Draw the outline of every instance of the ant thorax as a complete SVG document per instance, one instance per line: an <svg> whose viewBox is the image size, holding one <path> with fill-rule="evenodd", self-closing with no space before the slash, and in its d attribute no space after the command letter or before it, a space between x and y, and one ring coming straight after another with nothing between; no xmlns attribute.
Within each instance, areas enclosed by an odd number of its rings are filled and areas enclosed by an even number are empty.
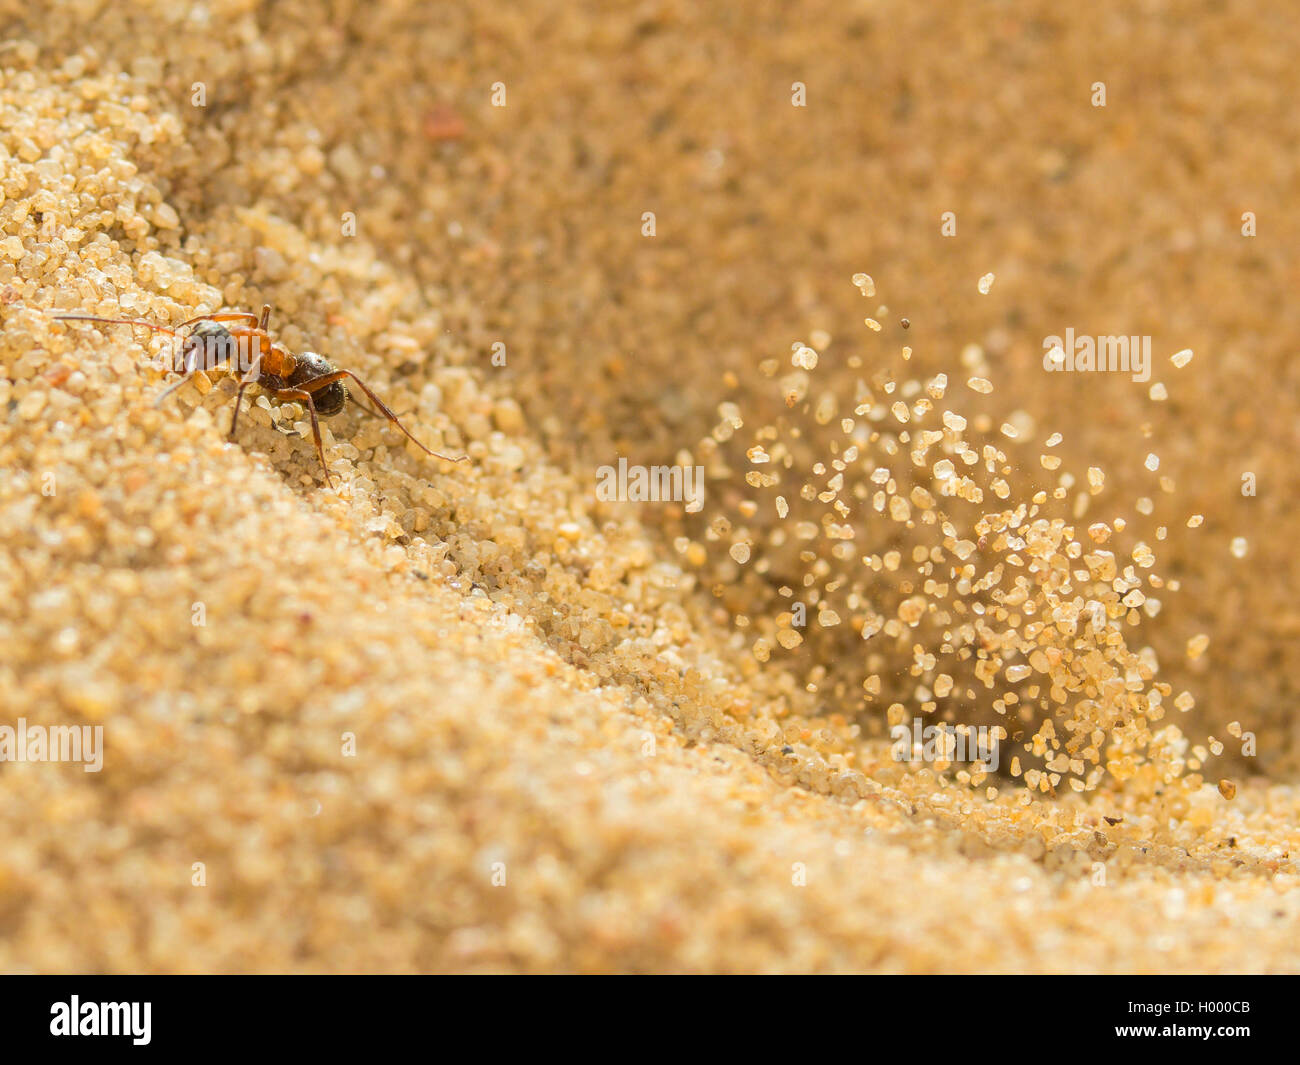
<svg viewBox="0 0 1300 1065"><path fill-rule="evenodd" d="M303 356L295 356L280 344L273 344L263 349L260 368L261 373L287 382L296 374L297 368L302 361Z"/></svg>

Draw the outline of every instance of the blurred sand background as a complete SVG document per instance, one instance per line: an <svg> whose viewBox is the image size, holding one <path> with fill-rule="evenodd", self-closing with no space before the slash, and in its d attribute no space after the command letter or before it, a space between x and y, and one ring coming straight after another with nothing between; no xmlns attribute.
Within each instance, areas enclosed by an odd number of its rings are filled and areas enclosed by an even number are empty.
<svg viewBox="0 0 1300 1065"><path fill-rule="evenodd" d="M106 766L0 765L0 970L123 971L1225 971L1295 969L1297 798L1293 467L1297 446L1297 25L1283 3L1009 4L527 4L522 11L427 3L0 3L0 721L103 724ZM620 454L662 463L709 432L721 400L768 395L753 366L822 329L826 380L848 384L847 353L868 351L854 272L869 270L890 310L884 340L914 345L918 373L953 372L964 344L981 343L998 375L997 410L1023 409L1063 436L1067 462L1105 467L1115 514L1149 491L1148 450L1177 481L1160 568L1184 586L1145 629L1171 683L1198 698L1180 727L1198 737L1238 720L1259 738L1254 759L1227 750L1207 779L1239 782L1231 803L1212 786L1175 798L1112 790L1025 806L1010 786L995 800L861 749L862 784L828 767L815 710L777 659L761 669L671 544L684 519L666 508L597 504L593 469ZM160 411L144 334L51 322L52 310L184 320L204 308L261 306L290 348L319 350L365 376L432 446L472 456L458 467L425 458L380 422L348 413L329 423L330 493L297 414L260 405L229 444L229 381L187 391ZM1151 334L1166 403L1122 375L1045 375L1041 339L1069 327L1094 334ZM1203 631L1211 650L1191 663L1182 647ZM957 213L957 237L940 236L941 212ZM1177 372L1167 356L1184 347L1197 357ZM1258 496L1241 497L1242 472L1257 474Z"/></svg>

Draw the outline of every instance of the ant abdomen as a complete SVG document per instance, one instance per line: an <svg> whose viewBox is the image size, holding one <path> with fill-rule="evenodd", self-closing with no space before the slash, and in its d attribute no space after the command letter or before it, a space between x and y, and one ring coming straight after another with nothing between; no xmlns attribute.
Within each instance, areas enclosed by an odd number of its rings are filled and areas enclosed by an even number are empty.
<svg viewBox="0 0 1300 1065"><path fill-rule="evenodd" d="M295 369L286 382L288 388L297 388L334 372L335 368L326 358L314 352L304 352L295 356L296 364ZM328 417L339 413L344 407L349 397L348 391L341 381L336 380L314 392L313 398L318 415Z"/></svg>

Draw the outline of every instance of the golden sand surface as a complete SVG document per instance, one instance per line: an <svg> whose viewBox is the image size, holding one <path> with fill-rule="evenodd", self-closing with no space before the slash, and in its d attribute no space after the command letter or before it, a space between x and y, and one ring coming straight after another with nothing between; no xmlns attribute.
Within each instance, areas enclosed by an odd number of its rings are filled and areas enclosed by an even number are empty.
<svg viewBox="0 0 1300 1065"><path fill-rule="evenodd" d="M1139 972L1297 970L1297 790L1293 466L1297 445L1296 23L1287 5L798 3L488 6L388 2L0 3L0 724L103 726L103 770L39 761L0 762L0 971L636 971ZM932 479L886 490L915 509L883 519L859 496L844 586L790 546L799 529L756 486L755 429L776 460L830 464L855 431L876 471L938 372L965 410L981 449L1008 423L985 483L1006 475L1008 497L983 509L1035 505L1074 530L1024 572L1046 581L1072 541L1153 546L1161 609L1125 599L1110 641L1083 648L1034 625L1069 603L1045 586L1004 622L1011 651L1082 664L1080 689L995 705L1020 683L977 684L942 611L975 609L957 576L906 621L916 567L1017 549L1010 532L922 521L949 506ZM349 410L325 423L326 488L302 405L256 398L228 441L235 379L202 373L159 407L158 334L53 318L75 312L170 322L266 302L277 338L360 373L429 446L470 460L429 459L384 421ZM882 729L947 687L937 717L1007 724L1007 756L1061 758L1052 733L1090 745L1076 767L981 775L950 763L897 764ZM1066 330L1153 337L1152 379L1043 372L1043 338ZM596 469L617 460L709 466L705 508L598 500ZM794 640L777 585L816 570L819 620ZM817 350L790 406L781 401L800 341Z"/></svg>

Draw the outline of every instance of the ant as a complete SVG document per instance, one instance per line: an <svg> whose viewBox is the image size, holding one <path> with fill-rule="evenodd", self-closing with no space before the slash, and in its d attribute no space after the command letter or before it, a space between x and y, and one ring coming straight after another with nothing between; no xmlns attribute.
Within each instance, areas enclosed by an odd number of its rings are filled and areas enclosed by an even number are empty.
<svg viewBox="0 0 1300 1065"><path fill-rule="evenodd" d="M229 436L234 437L243 396L249 384L256 383L278 400L303 402L309 412L314 438L327 486L334 487L325 459L318 418L338 414L351 396L342 380L350 376L383 415L427 454L452 462L465 461L469 456L450 457L429 449L404 426L395 413L352 371L338 369L323 356L313 352L294 354L281 344L272 341L267 329L271 307L264 303L260 317L252 312L229 311L200 315L172 328L140 319L124 319L71 314L54 315L56 319L140 326L175 336L186 330L181 351L182 376L160 395L154 405L159 406L200 368L200 355L208 354L203 366L206 370L229 360L236 350L255 349L240 380ZM243 323L237 328L227 328L226 323Z"/></svg>

